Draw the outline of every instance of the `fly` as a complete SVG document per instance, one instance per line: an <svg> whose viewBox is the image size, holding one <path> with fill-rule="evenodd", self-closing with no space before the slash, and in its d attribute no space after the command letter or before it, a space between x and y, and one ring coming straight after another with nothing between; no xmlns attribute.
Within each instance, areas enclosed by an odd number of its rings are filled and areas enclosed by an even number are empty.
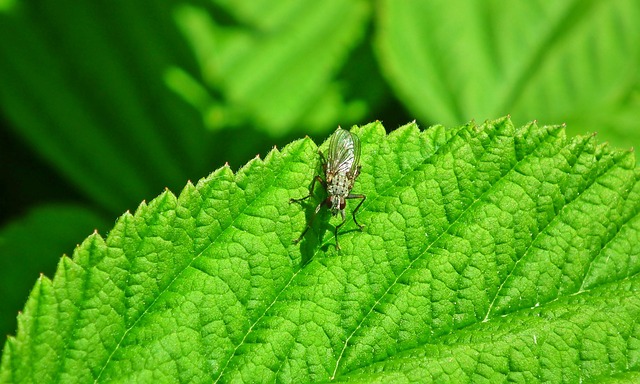
<svg viewBox="0 0 640 384"><path fill-rule="evenodd" d="M362 194L351 194L354 183L360 172L360 142L358 136L339 127L330 139L328 154L326 158L320 150L318 151L324 172L324 181L319 174L314 177L307 196L297 199L290 199L290 203L303 201L312 196L316 182L320 182L326 190L328 197L318 204L312 217L301 235L295 240L294 244L299 242L310 228L313 221L322 207L327 206L333 216L340 214L343 221L335 227L336 250L340 250L338 239L338 229L345 224L345 208L347 199L361 199L352 213L353 220L361 231L364 225L359 224L356 219L356 213L367 197Z"/></svg>

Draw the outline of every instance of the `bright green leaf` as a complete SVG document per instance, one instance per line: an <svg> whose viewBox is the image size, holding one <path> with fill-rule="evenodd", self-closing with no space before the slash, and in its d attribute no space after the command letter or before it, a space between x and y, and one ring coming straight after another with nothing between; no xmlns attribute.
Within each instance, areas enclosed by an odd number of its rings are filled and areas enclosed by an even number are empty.
<svg viewBox="0 0 640 384"><path fill-rule="evenodd" d="M39 279L19 320L18 333L6 342L0 372L2 382L240 382L244 381L457 382L549 381L561 382L633 380L640 366L640 218L640 173L631 152L614 151L596 143L594 136L566 139L563 127L529 125L516 129L507 118L477 126L472 124L453 129L436 126L422 132L412 123L386 136L380 122L354 129L362 141L362 172L353 190L368 196L357 217L366 227L362 233L349 220L340 235L342 253L335 252L331 221L321 215L300 245L292 245L317 203L289 204L289 198L302 196L319 167L315 144L306 138L251 162L234 175L226 166L194 185L188 184L177 197L168 192L120 218L108 236L92 235L74 251L73 259L62 258L54 279Z"/></svg>
<svg viewBox="0 0 640 384"><path fill-rule="evenodd" d="M591 1L517 1L509 2L456 0L445 2L383 0L377 10L378 52L382 67L398 95L411 110L422 119L452 124L509 114L525 121L534 120L567 122L573 128L600 132L604 138L624 147L640 145L638 123L640 116L640 3L633 0Z"/></svg>

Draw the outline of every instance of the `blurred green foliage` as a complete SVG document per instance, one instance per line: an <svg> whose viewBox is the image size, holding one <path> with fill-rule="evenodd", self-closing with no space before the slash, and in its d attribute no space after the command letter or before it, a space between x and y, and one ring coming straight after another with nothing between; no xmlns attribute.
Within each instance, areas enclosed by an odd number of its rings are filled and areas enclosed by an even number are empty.
<svg viewBox="0 0 640 384"><path fill-rule="evenodd" d="M516 125L535 119L546 125L566 122L573 133L599 131L600 139L624 148L640 144L640 94L638 64L640 57L640 3L633 0L530 2L462 1L327 1L205 0L156 2L152 1L100 0L79 3L67 0L17 1L0 1L0 116L4 127L0 137L0 158L3 168L1 204L4 229L0 230L0 256L4 298L0 311L2 332L14 333L16 313L40 271L50 276L58 258L96 228L103 230L122 212L134 209L140 201L153 198L165 187L178 192L188 179L197 180L227 162L236 169L252 157L307 133L321 139L336 128L381 119L389 129L415 118L422 127L437 123L453 125L511 114ZM61 202L53 208L40 205Z"/></svg>

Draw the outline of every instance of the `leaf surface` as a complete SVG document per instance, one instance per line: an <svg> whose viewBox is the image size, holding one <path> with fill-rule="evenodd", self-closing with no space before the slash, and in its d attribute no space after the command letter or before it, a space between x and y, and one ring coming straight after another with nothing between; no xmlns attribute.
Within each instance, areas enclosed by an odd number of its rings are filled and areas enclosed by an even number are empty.
<svg viewBox="0 0 640 384"><path fill-rule="evenodd" d="M53 281L40 277L20 318L17 335L6 340L0 373L2 382L49 381L75 382L148 381L170 382L317 381L384 382L395 381L541 381L568 382L633 378L639 363L640 271L640 188L634 155L598 145L592 135L567 139L563 127L531 124L516 129L508 118L449 129L437 125L422 132L410 123L387 136L380 122L352 129L362 141L362 172L353 190L368 196L357 217L367 227L361 233L350 219L340 232L341 253L335 252L332 225L340 222L321 215L300 245L292 245L317 203L288 204L289 198L303 196L318 166L315 144L306 138L249 163L236 174L223 167L195 185L188 184L177 197L168 191L131 214L124 214L105 238L95 233L76 249L72 258L62 258Z"/></svg>

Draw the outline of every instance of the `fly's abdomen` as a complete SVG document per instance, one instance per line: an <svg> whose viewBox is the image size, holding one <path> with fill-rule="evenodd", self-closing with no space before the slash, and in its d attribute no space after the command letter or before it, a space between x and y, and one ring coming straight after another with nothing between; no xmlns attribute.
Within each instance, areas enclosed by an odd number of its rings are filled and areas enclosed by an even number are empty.
<svg viewBox="0 0 640 384"><path fill-rule="evenodd" d="M345 197L349 194L352 187L352 182L345 173L339 173L332 177L327 184L327 193L330 197L333 196Z"/></svg>

